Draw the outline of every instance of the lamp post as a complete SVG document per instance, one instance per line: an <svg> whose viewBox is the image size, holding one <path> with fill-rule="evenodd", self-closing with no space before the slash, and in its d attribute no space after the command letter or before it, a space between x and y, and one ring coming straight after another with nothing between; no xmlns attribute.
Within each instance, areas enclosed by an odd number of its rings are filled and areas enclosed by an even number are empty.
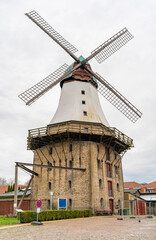
<svg viewBox="0 0 156 240"><path fill-rule="evenodd" d="M52 210L52 199L53 193L54 192L50 191L50 210Z"/></svg>

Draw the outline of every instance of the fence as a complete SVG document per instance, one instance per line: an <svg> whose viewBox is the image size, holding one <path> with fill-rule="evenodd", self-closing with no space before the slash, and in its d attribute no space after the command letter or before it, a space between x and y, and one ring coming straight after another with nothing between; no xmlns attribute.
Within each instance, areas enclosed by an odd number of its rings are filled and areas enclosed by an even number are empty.
<svg viewBox="0 0 156 240"><path fill-rule="evenodd" d="M115 206L114 204L114 212L120 214L118 215L129 216L146 215L155 215L156 217L156 202L148 202L140 200L125 200L120 202Z"/></svg>

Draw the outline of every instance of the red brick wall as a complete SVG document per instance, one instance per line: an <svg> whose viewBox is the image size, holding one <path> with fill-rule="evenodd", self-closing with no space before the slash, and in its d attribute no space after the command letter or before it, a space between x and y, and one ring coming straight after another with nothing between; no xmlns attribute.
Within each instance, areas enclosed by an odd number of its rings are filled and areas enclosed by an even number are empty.
<svg viewBox="0 0 156 240"><path fill-rule="evenodd" d="M0 215L13 214L13 211L14 207L13 209L14 201L12 200L10 201L0 201ZM24 200L21 206L21 209L24 210L30 210L30 200ZM19 205L19 200L18 203Z"/></svg>

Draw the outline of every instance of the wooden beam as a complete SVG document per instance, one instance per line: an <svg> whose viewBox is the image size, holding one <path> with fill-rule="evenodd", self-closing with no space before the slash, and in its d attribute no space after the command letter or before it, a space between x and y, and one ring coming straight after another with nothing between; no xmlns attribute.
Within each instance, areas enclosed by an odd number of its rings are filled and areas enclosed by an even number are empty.
<svg viewBox="0 0 156 240"><path fill-rule="evenodd" d="M30 187L30 185L34 176L33 174L32 174L27 186L25 190L19 203L17 207L17 209L21 209L20 208L24 199L24 197L25 197L29 187Z"/></svg>
<svg viewBox="0 0 156 240"><path fill-rule="evenodd" d="M18 184L18 165L16 162L15 169L15 182L14 197L14 216L17 216L17 211L16 213L17 205L17 198Z"/></svg>
<svg viewBox="0 0 156 240"><path fill-rule="evenodd" d="M35 172L24 166L24 164L20 163L18 163L18 166L23 169L32 174L38 176L38 173Z"/></svg>
<svg viewBox="0 0 156 240"><path fill-rule="evenodd" d="M19 165L34 166L38 167L47 168L63 169L66 170L66 169L69 170L73 170L86 171L86 168L73 168L67 167L55 166L45 165L35 164L27 163L19 162L15 162Z"/></svg>

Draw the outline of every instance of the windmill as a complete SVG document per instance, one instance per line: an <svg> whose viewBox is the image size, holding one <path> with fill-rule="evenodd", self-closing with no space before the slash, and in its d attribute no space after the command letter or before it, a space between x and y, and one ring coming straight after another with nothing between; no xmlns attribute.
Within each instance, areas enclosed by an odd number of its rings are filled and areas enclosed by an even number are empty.
<svg viewBox="0 0 156 240"><path fill-rule="evenodd" d="M75 67L67 71L69 65L65 64L59 68L57 70L41 81L18 96L28 105L31 104L48 91L78 69L80 68L85 70L94 77L97 81L98 89L97 87L98 92L102 95L121 112L130 120L134 123L141 117L142 113L109 83L102 77L97 73L93 72L90 68L87 67L87 63L94 57L100 64L109 57L133 38L132 34L125 28L124 28L90 53L92 54L86 58L78 58L75 54L76 51L79 51L67 41L46 22L36 11L32 11L28 13L26 13L27 18L28 17L39 27L51 38L58 44L74 59L76 63Z"/></svg>
<svg viewBox="0 0 156 240"><path fill-rule="evenodd" d="M133 38L130 32L124 28L97 48L86 58L81 56L77 57L74 53L78 50L66 40L57 32L35 11L25 14L51 38L58 44L75 60L69 67L66 63L50 75L18 96L29 106L59 82L62 89L58 108L50 124L45 127L29 130L28 139L28 150L33 150L34 154L33 164L27 163L16 163L16 167L20 167L33 175L30 181L32 181L31 209L34 209L36 199L44 199L43 204L43 209L51 208L51 201L47 192L53 190L53 202L56 206L59 197L68 198L68 208L81 208L85 209L90 208L94 211L97 208L110 208L112 213L115 212L114 206L123 199L123 187L122 166L121 159L125 152L133 146L133 140L115 128L110 127L102 111L98 96L98 92L103 96L122 113L130 120L134 123L141 117L142 113L109 83L97 73L92 71L89 61L94 57L100 64ZM26 166L33 166L33 171L27 168ZM39 166L42 170L38 171Z"/></svg>

